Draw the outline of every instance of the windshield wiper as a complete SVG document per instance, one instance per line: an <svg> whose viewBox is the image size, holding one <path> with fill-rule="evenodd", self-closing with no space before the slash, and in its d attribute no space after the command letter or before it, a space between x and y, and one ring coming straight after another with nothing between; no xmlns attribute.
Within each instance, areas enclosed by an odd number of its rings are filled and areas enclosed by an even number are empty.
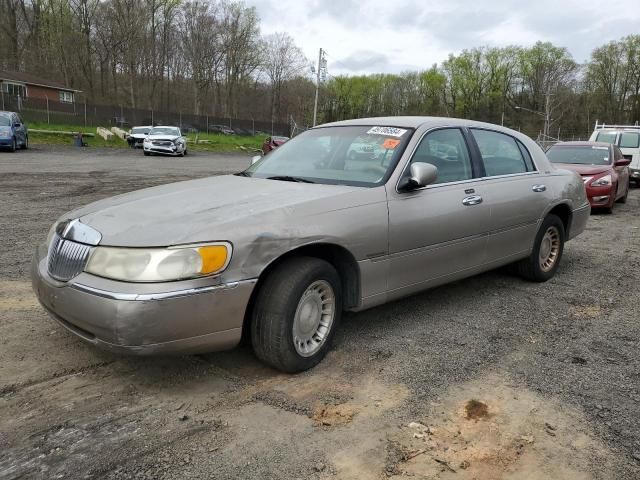
<svg viewBox="0 0 640 480"><path fill-rule="evenodd" d="M252 176L248 173L249 172L244 171L234 174L237 176L250 177Z"/></svg>
<svg viewBox="0 0 640 480"><path fill-rule="evenodd" d="M304 183L315 183L315 182L300 177L288 176L273 176L271 177L267 177L267 179L272 180L276 180L293 182Z"/></svg>

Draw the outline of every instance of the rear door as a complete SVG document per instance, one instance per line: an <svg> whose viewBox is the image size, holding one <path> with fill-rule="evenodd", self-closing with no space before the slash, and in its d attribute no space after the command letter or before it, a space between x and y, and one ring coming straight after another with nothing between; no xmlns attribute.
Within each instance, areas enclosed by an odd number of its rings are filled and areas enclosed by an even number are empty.
<svg viewBox="0 0 640 480"><path fill-rule="evenodd" d="M538 172L526 147L517 139L504 133L487 129L471 128L471 133L476 143L484 168L484 177L485 199L490 210L488 249L487 254L490 262L520 257L530 249L538 228L538 223L549 203L550 187L545 181L546 175Z"/></svg>
<svg viewBox="0 0 640 480"><path fill-rule="evenodd" d="M418 145L411 158L410 163L419 162L431 163L438 168L438 178L434 183L421 189L405 192L392 187L388 189L390 273L388 287L391 298L444 282L449 278L484 263L486 258L487 226L489 219L489 207L483 200L484 192L478 169L472 158L463 129L457 128L444 128L427 132Z"/></svg>

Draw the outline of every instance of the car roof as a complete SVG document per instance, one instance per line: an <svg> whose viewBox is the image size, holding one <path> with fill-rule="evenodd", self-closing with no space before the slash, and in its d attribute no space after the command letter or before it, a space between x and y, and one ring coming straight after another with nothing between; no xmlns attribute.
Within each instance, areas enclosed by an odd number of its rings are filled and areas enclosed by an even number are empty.
<svg viewBox="0 0 640 480"><path fill-rule="evenodd" d="M567 141L563 142L559 142L551 146L574 146L595 147L609 147L612 145L607 142L585 141Z"/></svg>
<svg viewBox="0 0 640 480"><path fill-rule="evenodd" d="M152 126L135 126L131 127L132 129L139 128L155 128Z"/></svg>
<svg viewBox="0 0 640 480"><path fill-rule="evenodd" d="M10 116L15 114L15 112L7 111L0 111L0 115L6 116Z"/></svg>
<svg viewBox="0 0 640 480"><path fill-rule="evenodd" d="M416 116L390 116L386 117L375 117L355 119L333 122L320 125L314 128L320 128L332 126L389 126L403 128L411 128L416 129L422 127L433 128L447 126L486 128L503 132L520 137L525 136L516 131L499 125L471 120L448 117Z"/></svg>
<svg viewBox="0 0 640 480"><path fill-rule="evenodd" d="M180 128L176 126L166 125L157 125L150 128L173 128L178 129Z"/></svg>

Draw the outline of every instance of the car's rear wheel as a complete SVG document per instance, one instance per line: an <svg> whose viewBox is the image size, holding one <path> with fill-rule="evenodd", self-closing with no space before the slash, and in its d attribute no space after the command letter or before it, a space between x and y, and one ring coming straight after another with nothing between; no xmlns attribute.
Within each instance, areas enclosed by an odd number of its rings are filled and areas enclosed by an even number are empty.
<svg viewBox="0 0 640 480"><path fill-rule="evenodd" d="M536 236L533 249L530 256L522 260L516 264L517 272L524 278L531 281L540 282L545 282L554 276L559 266L561 258L563 253L565 240L565 229L562 220L554 214L550 214L544 219Z"/></svg>
<svg viewBox="0 0 640 480"><path fill-rule="evenodd" d="M341 280L334 267L323 260L310 257L294 257L284 261L271 272L260 287L253 307L251 327L251 342L258 358L277 369L289 373L304 371L318 364L330 349L331 343L342 314Z"/></svg>

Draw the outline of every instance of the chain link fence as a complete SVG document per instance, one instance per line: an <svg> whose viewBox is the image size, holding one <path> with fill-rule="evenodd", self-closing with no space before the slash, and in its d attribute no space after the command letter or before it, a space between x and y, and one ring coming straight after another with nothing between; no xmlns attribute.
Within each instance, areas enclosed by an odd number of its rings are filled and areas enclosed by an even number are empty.
<svg viewBox="0 0 640 480"><path fill-rule="evenodd" d="M241 119L192 114L188 112L179 112L157 111L145 109L135 109L123 106L101 105L86 103L67 103L39 98L23 98L2 93L0 110L19 112L26 123L33 122L89 127L110 127L115 126L125 129L138 125L178 125L184 133L204 132L209 133L233 133L243 135L281 135L288 136L290 132L288 124L265 121L261 119L247 118Z"/></svg>

